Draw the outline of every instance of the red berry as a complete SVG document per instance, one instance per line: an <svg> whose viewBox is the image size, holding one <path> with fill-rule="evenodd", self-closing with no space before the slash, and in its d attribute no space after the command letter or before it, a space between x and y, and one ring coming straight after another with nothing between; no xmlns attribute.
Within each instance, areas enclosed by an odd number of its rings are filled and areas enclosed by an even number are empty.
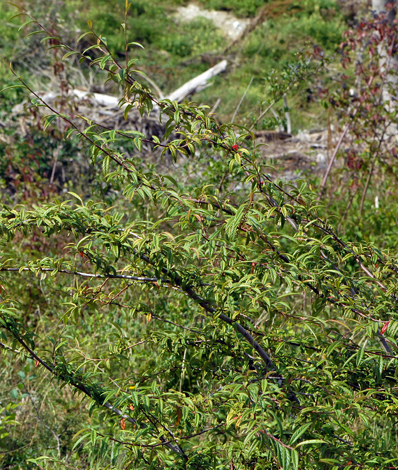
<svg viewBox="0 0 398 470"><path fill-rule="evenodd" d="M233 150L237 151L239 148L240 147L236 144L235 143L232 147Z"/></svg>

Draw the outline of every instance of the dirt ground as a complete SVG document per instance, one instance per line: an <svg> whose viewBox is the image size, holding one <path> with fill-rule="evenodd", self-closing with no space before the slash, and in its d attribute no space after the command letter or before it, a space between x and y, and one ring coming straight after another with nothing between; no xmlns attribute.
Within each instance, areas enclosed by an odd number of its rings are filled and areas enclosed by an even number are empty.
<svg viewBox="0 0 398 470"><path fill-rule="evenodd" d="M224 35L232 40L236 39L245 29L250 23L251 19L244 19L235 17L232 13L224 11L219 11L202 9L198 6L194 4L190 4L187 6L178 8L175 14L176 19L180 21L187 22L201 16L206 18L214 22L215 26L219 28L223 31Z"/></svg>

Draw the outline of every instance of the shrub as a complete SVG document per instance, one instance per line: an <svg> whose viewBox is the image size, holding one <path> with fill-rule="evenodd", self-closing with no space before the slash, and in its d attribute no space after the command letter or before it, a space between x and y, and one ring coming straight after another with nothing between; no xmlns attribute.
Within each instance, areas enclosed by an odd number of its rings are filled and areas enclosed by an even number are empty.
<svg viewBox="0 0 398 470"><path fill-rule="evenodd" d="M1 292L0 317L7 367L2 374L11 374L16 356L26 364L26 372L13 377L12 399L24 413L28 398L42 426L44 445L25 463L43 468L94 468L288 469L351 468L381 468L397 461L395 404L396 400L396 359L392 349L397 330L397 259L376 245L339 236L329 220L322 218L317 196L305 181L286 184L273 180L261 162L251 133L240 126L218 123L203 105L156 100L132 75L133 62L122 65L89 23L96 44L89 51L75 51L58 36L48 39L65 51L65 60L73 54L104 71L121 88L123 111L158 112L165 126L163 139L131 130L114 129L84 118L79 121L48 106L20 76L17 83L34 95L32 106L46 108L45 127L63 119L66 139L76 136L85 144L92 168L114 195L104 200L102 191L85 198L75 192L30 206L3 204L0 210L1 247ZM55 413L45 419L34 400L41 381L52 379L51 406ZM1 441L19 456L14 433ZM148 158L158 151L170 164ZM64 415L76 417L71 427ZM13 460L22 468L24 458ZM50 35L44 26L37 25L44 34ZM135 146L126 150L126 140Z"/></svg>

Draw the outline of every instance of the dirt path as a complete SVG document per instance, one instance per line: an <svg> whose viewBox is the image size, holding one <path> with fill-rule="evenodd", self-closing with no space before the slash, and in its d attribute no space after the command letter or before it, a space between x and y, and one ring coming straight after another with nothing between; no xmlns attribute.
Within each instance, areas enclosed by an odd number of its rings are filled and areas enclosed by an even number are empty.
<svg viewBox="0 0 398 470"><path fill-rule="evenodd" d="M244 30L250 22L250 19L243 19L235 17L232 13L224 11L219 11L202 9L198 6L194 4L190 4L187 6L178 8L174 16L180 21L188 22L200 16L212 20L216 27L222 30L224 35L232 40L236 39Z"/></svg>

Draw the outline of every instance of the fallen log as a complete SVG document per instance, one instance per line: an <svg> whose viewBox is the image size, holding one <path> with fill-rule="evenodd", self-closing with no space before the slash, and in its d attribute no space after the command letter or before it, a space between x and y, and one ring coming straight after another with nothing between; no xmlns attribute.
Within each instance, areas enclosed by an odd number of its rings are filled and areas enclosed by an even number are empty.
<svg viewBox="0 0 398 470"><path fill-rule="evenodd" d="M163 138L164 130L164 125L159 122L159 107L155 104L152 112L143 116L140 115L138 108L134 107L130 112L126 121L124 118L124 109L126 105L119 107L120 98L105 94L86 91L79 89L74 89L69 91L69 97L76 102L78 114L86 116L97 124L116 129L134 129L147 135L155 135L161 139ZM189 81L166 97L166 99L173 101L181 102L188 96L202 90L209 85L209 80L226 69L227 61L223 60L215 66ZM26 114L25 109L26 105L26 101L14 106L12 113L14 115L20 115L20 123L23 134L26 134L25 126ZM47 103L51 103L60 98L60 94L52 91L45 93L39 93L42 100ZM162 96L159 92L161 90L157 90L157 95Z"/></svg>
<svg viewBox="0 0 398 470"><path fill-rule="evenodd" d="M223 60L217 64L213 67L209 69L205 72L189 81L182 86L166 97L166 99L173 101L181 102L189 95L197 92L202 90L208 86L208 81L213 77L225 71L228 63L227 60Z"/></svg>
<svg viewBox="0 0 398 470"><path fill-rule="evenodd" d="M173 101L181 102L188 96L200 91L209 86L208 81L213 77L225 71L227 66L227 60L222 60L222 61L198 76L192 79L176 90L164 98ZM70 94L75 96L81 100L86 98L90 98L98 104L107 108L117 108L120 100L119 98L110 95L90 92L77 89L73 89ZM53 99L58 95L53 92L48 92L42 98L44 101ZM154 110L156 110L157 106L154 106Z"/></svg>
<svg viewBox="0 0 398 470"><path fill-rule="evenodd" d="M285 140L292 138L292 134L286 132L270 130L263 130L261 131L255 131L253 132L256 138L262 138L268 141Z"/></svg>

